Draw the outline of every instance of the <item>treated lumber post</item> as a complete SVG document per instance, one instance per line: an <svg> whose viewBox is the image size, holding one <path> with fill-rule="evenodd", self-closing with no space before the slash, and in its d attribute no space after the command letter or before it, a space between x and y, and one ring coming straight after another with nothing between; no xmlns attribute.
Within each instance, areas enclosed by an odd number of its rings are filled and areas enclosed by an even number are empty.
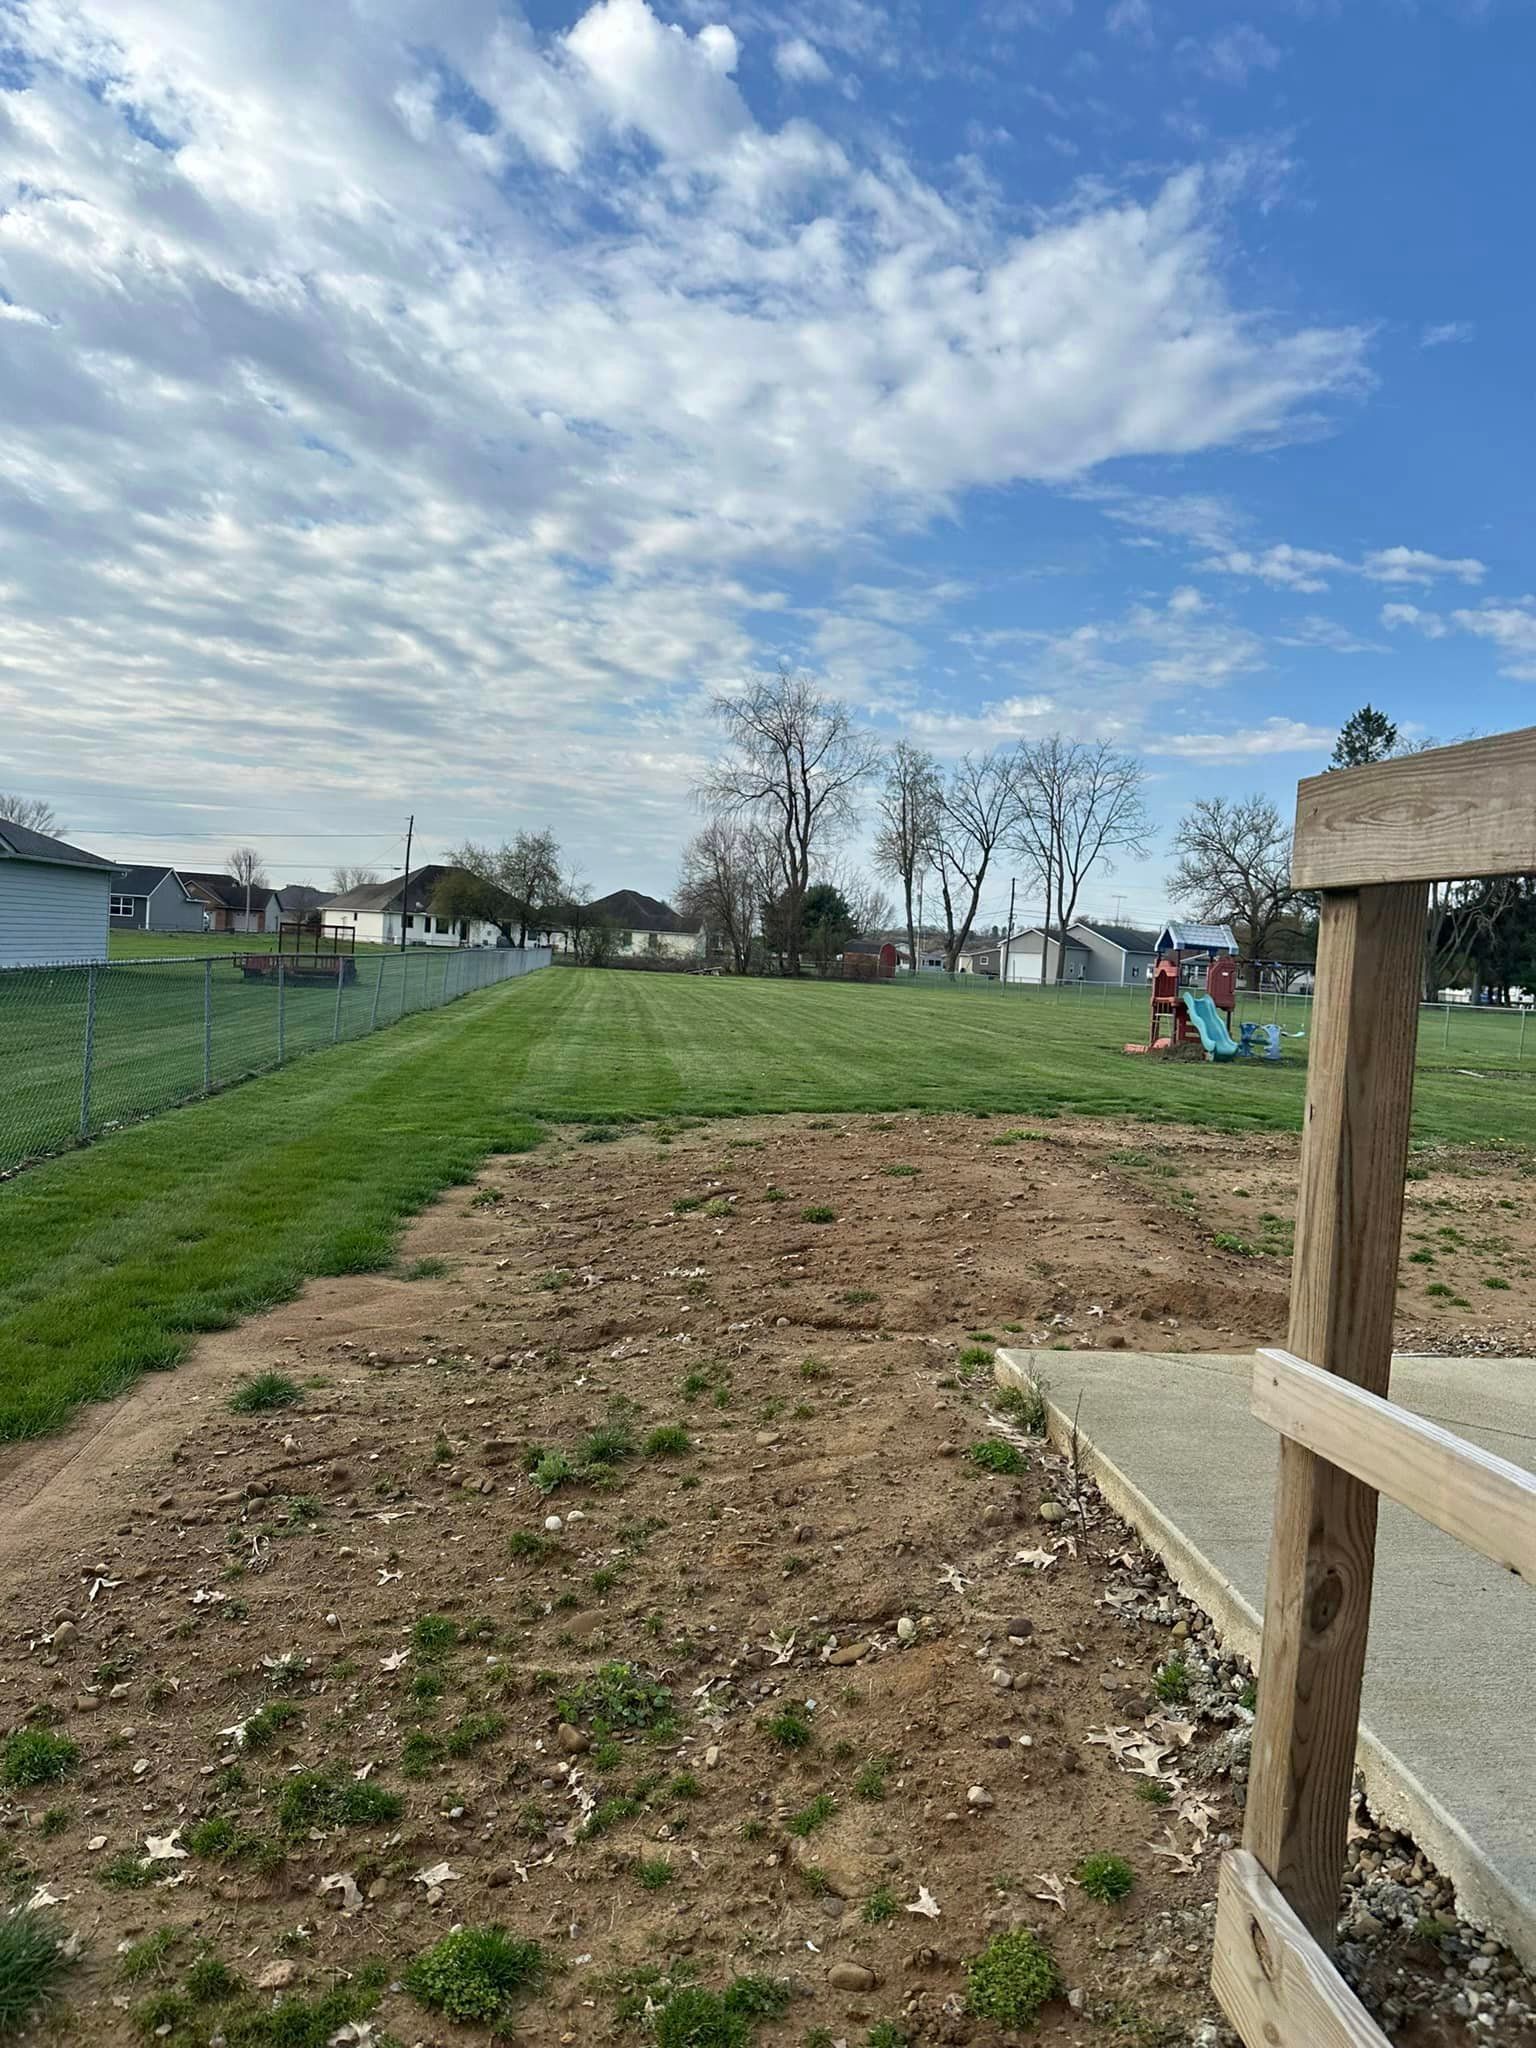
<svg viewBox="0 0 1536 2048"><path fill-rule="evenodd" d="M1427 886L1416 882L1323 892L1287 1349L1315 1366L1384 1396L1388 1386L1427 899ZM1264 1633L1245 1842L1320 1945L1332 1950L1342 1872L1373 1576L1377 1499L1376 1491L1295 1443L1282 1439L1266 1592Z"/></svg>

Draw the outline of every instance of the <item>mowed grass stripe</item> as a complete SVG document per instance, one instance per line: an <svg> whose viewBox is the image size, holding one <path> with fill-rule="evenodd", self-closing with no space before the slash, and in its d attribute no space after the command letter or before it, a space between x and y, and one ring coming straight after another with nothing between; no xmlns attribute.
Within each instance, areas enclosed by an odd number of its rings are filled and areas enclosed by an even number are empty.
<svg viewBox="0 0 1536 2048"><path fill-rule="evenodd" d="M1302 1064L1183 1064L1127 1058L1120 1047L1144 1019L1144 999L757 982L559 969L500 986L142 1125L30 1170L0 1187L0 1436L26 1436L58 1426L75 1401L114 1394L143 1369L174 1364L198 1330L217 1328L291 1294L308 1276L388 1266L401 1222L445 1186L471 1177L488 1152L524 1149L537 1141L539 1120L613 1121L684 1114L957 1110L1014 1119L1066 1109L1202 1125L1232 1133L1234 1165L1242 1160L1241 1131L1297 1128L1305 1079ZM1420 1073L1416 1129L1426 1138L1524 1144L1536 1134L1531 1078Z"/></svg>

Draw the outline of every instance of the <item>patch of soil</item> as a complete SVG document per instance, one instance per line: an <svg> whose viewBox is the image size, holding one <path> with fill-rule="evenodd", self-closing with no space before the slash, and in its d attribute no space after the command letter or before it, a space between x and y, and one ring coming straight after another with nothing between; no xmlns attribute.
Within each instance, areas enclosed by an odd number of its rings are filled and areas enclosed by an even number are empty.
<svg viewBox="0 0 1536 2048"><path fill-rule="evenodd" d="M989 1366L996 1342L1225 1349L1283 1335L1294 1144L1126 1124L908 1117L661 1125L610 1138L564 1133L447 1198L412 1227L398 1273L320 1283L50 1444L12 1452L0 1536L0 1726L62 1735L80 1754L60 1782L11 1788L0 1821L13 1896L46 1892L84 1940L59 2038L249 2048L315 2039L473 2040L402 1988L407 1964L458 1924L506 1923L557 1966L516 2011L525 2041L648 2040L641 2016L689 1972L717 1991L738 1975L784 1985L788 2008L757 2025L760 2043L885 2039L996 2048L1001 2029L966 2012L964 1964L1004 1929L1036 1929L1062 1974L1038 2039L1150 2044L1223 2040L1207 1990L1216 1855L1241 1830L1247 1677L1121 1526L998 1401ZM1507 1163L1447 1156L1411 1187L1411 1224L1470 1301L1475 1275L1497 1274L1500 1349L1529 1347L1532 1232ZM1524 1981L1497 1947L1472 1979L1455 1974L1477 1937L1375 1924L1356 1893L1351 1971L1411 2044L1465 2039L1434 2007L1481 1982L1480 2040L1527 2043ZM1136 1879L1122 1903L1098 1903L1072 1881L1085 1857L1123 1856ZM1368 1874L1404 1893L1432 1883L1404 1844L1367 1845ZM260 1372L290 1380L301 1398L268 1413L232 1414L230 1393ZM192 2002L186 1972L206 1948L247 1987L234 2001ZM128 1982L119 1949L164 1926L175 1938ZM1423 1265L1405 1265L1407 1315L1419 1316ZM1426 1329L1472 1327L1449 1306Z"/></svg>

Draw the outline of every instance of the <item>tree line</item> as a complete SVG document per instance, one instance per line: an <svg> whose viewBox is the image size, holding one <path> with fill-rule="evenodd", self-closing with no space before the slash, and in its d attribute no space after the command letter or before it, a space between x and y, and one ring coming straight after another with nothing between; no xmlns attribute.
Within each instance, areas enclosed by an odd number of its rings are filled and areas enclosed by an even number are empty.
<svg viewBox="0 0 1536 2048"><path fill-rule="evenodd" d="M1047 940L1073 923L1087 878L1117 855L1144 853L1150 830L1141 763L1108 742L1077 741L1060 736L967 752L946 768L931 751L904 740L889 748L858 726L848 708L806 676L781 670L713 703L727 746L696 794L708 820L684 851L677 905L720 935L738 971L748 971L759 936L787 976L837 941L888 922L882 881L899 888L910 960L917 963L928 901L935 905L947 971L954 972L976 925L984 892L1001 865L1022 865L1046 906ZM874 879L842 867L843 847L874 805Z"/></svg>

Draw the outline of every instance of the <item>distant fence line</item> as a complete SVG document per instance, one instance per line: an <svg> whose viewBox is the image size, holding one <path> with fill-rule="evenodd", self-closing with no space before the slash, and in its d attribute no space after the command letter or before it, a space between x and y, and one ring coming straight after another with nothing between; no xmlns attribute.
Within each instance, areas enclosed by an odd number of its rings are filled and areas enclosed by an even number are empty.
<svg viewBox="0 0 1536 2048"><path fill-rule="evenodd" d="M0 969L0 1173L281 1066L299 1055L352 1039L549 964L548 949L415 949L319 960L269 956L265 972L245 974L238 954L116 961L87 966Z"/></svg>

